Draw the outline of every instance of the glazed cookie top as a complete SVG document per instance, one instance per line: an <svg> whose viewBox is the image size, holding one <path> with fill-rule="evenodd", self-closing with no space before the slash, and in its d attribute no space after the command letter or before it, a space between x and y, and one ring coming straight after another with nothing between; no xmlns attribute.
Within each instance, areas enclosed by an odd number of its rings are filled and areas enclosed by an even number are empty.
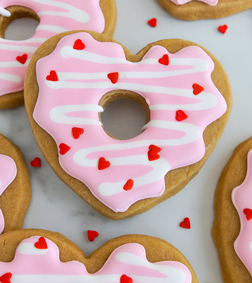
<svg viewBox="0 0 252 283"><path fill-rule="evenodd" d="M252 7L252 0L157 0L163 8L169 12L172 15L177 18L185 20L213 19L221 18L229 16L246 10Z"/></svg>
<svg viewBox="0 0 252 283"><path fill-rule="evenodd" d="M96 40L88 33L83 32L65 36L58 44L52 53L38 61L36 71L39 88L39 93L34 112L34 120L54 138L59 149L59 161L63 169L70 175L82 181L99 200L115 212L122 212L127 210L129 206L141 199L161 196L165 188L164 177L169 170L195 163L205 155L205 147L203 137L203 132L206 126L222 115L226 110L226 102L212 81L211 76L214 66L212 59L200 48L196 46L187 47L174 54L170 54L166 48L157 45L150 48L140 62L133 62L126 60L124 51L121 45L113 42L100 42ZM117 140L110 137L104 132L98 117L98 113L104 110L99 104L100 99L112 90L129 90L139 94L145 99L150 109L150 120L141 134L131 140Z"/></svg>
<svg viewBox="0 0 252 283"><path fill-rule="evenodd" d="M211 6L214 6L218 4L218 0L197 0L203 2ZM172 2L178 5L182 5L192 1L193 0L171 0Z"/></svg>
<svg viewBox="0 0 252 283"><path fill-rule="evenodd" d="M5 8L15 5L17 5L28 8L37 14L40 22L34 35L29 39L20 41L8 40L0 38L0 96L5 94L17 92L23 90L24 78L26 69L33 54L39 45L54 35L63 32L71 30L91 30L99 32L103 32L105 25L105 19L99 4L101 0L62 0L58 1L52 0L1 0L0 5L0 14L7 17L11 15Z"/></svg>
<svg viewBox="0 0 252 283"><path fill-rule="evenodd" d="M8 156L0 154L0 197L3 193L14 179L15 179L17 172L17 168L15 163L13 159ZM3 232L4 228L4 217L2 213L2 211L0 208L0 234Z"/></svg>
<svg viewBox="0 0 252 283"><path fill-rule="evenodd" d="M245 179L243 183L239 186L234 189L232 193L232 197L233 203L239 215L240 221L240 226L241 226L239 235L234 244L235 250L238 256L246 267L252 276L252 264L251 260L252 252L252 220L251 222L252 216L252 150L250 150L247 157L247 174Z"/></svg>
<svg viewBox="0 0 252 283"><path fill-rule="evenodd" d="M14 230L21 229L23 224L26 213L30 203L31 197L31 188L29 171L27 167L23 156L19 148L15 145L9 140L0 134L0 235L2 231L5 233Z"/></svg>
<svg viewBox="0 0 252 283"><path fill-rule="evenodd" d="M42 282L55 282L59 283L68 282L94 282L98 283L113 282L120 282L124 283L131 282L137 282L141 283L150 282L161 282L192 283L192 276L188 268L183 263L172 261L167 261L151 263L147 260L145 250L142 245L135 243L131 243L123 245L114 250L101 269L97 272L92 274L88 273L85 266L81 263L77 261L61 262L59 259L59 250L56 244L44 237L34 236L22 241L17 248L14 260L10 263L0 262L0 279L3 278L11 280L11 282Z"/></svg>

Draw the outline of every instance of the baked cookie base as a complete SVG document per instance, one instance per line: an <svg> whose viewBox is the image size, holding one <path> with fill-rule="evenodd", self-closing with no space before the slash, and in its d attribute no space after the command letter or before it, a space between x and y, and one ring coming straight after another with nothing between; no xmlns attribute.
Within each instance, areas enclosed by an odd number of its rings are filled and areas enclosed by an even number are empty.
<svg viewBox="0 0 252 283"><path fill-rule="evenodd" d="M235 150L232 156L226 165L219 180L215 196L215 203L214 207L215 213L215 218L213 226L212 233L219 255L223 275L225 283L251 283L252 281L251 275L238 257L234 249L234 243L240 231L240 221L239 216L232 202L231 196L233 189L243 183L247 173L247 155L250 149L252 149L252 138L249 139L240 144Z"/></svg>
<svg viewBox="0 0 252 283"><path fill-rule="evenodd" d="M29 229L31 230L22 230L10 232L0 236L0 261L5 262L9 262L13 260L15 253L15 251L20 242L26 238L34 236L41 236L49 239L55 243L58 247L60 252L60 260L63 262L73 261L74 260L82 263L86 266L88 273L94 273L100 270L110 255L116 248L122 245L130 243L139 243L145 248L148 261L152 262L169 261L177 261L187 266L192 275L192 283L198 283L195 273L187 259L173 246L165 241L158 238L141 235L127 235L112 239L96 250L89 256L87 256L72 242L61 234L49 231L43 230Z"/></svg>
<svg viewBox="0 0 252 283"><path fill-rule="evenodd" d="M252 0L219 0L219 3L215 6L210 6L205 3L197 1L193 1L182 5L175 5L172 1L168 0L158 0L163 9L167 10L171 15L177 18L184 20L212 19L221 18L229 16L243 11L252 8Z"/></svg>
<svg viewBox="0 0 252 283"><path fill-rule="evenodd" d="M15 161L17 168L17 174L14 180L7 188L0 197L0 207L3 213L5 221L5 227L3 233L13 230L21 229L23 225L24 219L30 203L31 197L31 190L30 177L29 172L22 154L16 145L15 145L7 139L4 136L0 135L0 154L6 155L10 157Z"/></svg>
<svg viewBox="0 0 252 283"><path fill-rule="evenodd" d="M218 60L211 54L203 48L210 56L213 60L215 64L215 68L211 75L214 83L224 97L227 103L227 110L225 114L206 128L204 132L204 138L206 149L205 156L198 162L192 165L170 171L165 177L166 189L162 196L158 197L141 200L132 205L126 212L117 213L108 208L97 199L93 195L87 187L83 183L68 175L61 167L58 160L58 150L56 144L49 134L39 127L33 118L33 112L39 92L38 85L36 81L36 62L42 57L46 56L52 52L61 38L75 32L70 32L57 35L49 40L40 48L37 51L33 57L28 68L25 81L25 105L28 117L35 137L39 146L45 157L59 178L65 182L70 188L95 209L107 217L114 219L121 219L141 213L151 208L161 202L174 195L184 188L189 181L197 174L215 147L224 129L231 111L232 103L232 97L231 90L226 73ZM133 55L123 46L127 60L135 62L140 61L149 49L155 45L160 45L166 48L170 53L174 53L185 47L192 45L197 45L191 42L178 39L171 39L169 40L164 40L152 43L148 45L135 55ZM107 36L92 32L89 32L96 40L101 41L115 41Z"/></svg>
<svg viewBox="0 0 252 283"><path fill-rule="evenodd" d="M24 18L26 17L35 19L39 22L39 18L37 14L31 10L25 7L15 5L7 8L12 13L11 17L4 17L0 15L0 37L4 39L4 34L7 27L11 22L19 18ZM115 0L100 0L100 6L103 12L105 19L105 27L103 33L110 36L113 36L115 28L116 22L116 5ZM17 92L10 93L0 96L0 109L5 109L12 108L20 106L24 104L24 91L19 91Z"/></svg>

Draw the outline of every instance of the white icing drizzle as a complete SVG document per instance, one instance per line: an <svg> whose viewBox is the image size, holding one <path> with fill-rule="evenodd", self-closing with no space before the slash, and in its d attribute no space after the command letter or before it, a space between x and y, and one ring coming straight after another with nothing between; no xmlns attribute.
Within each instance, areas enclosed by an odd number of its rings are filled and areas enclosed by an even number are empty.
<svg viewBox="0 0 252 283"><path fill-rule="evenodd" d="M5 17L10 17L11 15L11 13L7 10L0 6L0 15L4 16Z"/></svg>
<svg viewBox="0 0 252 283"><path fill-rule="evenodd" d="M55 122L61 124L82 125L102 125L98 120L90 119L91 118L76 117L66 116L66 114L76 112L95 112L99 113L104 111L102 107L98 105L88 104L84 104L82 105L63 105L55 107L50 111L50 118Z"/></svg>
<svg viewBox="0 0 252 283"><path fill-rule="evenodd" d="M37 28L37 30L48 31L55 33L61 33L69 31L68 29L54 25L39 25Z"/></svg>
<svg viewBox="0 0 252 283"><path fill-rule="evenodd" d="M0 211L0 235L3 231L5 226L5 222L3 214L1 208Z"/></svg>
<svg viewBox="0 0 252 283"><path fill-rule="evenodd" d="M38 256L45 255L48 251L48 249L37 249L34 245L34 243L27 242L23 242L20 246L19 244L18 251L19 253L25 255L40 255Z"/></svg>
<svg viewBox="0 0 252 283"><path fill-rule="evenodd" d="M169 266L161 265L157 264L153 264L133 254L125 252L120 252L122 253L117 254L115 258L122 263L136 266L141 267L145 267L152 270L157 271L167 276L167 278L155 278L155 282L163 282L167 283L180 282L185 282L186 278L185 273L173 267ZM135 281L136 282L140 281L141 282L151 283L153 282L153 278L136 276Z"/></svg>
<svg viewBox="0 0 252 283"><path fill-rule="evenodd" d="M65 17L70 18L76 20L81 23L84 23L89 21L90 20L90 16L84 11L79 9L78 8L63 2L61 2L50 0L31 0L34 2L42 4L47 5L54 7L58 7L69 11L67 12L47 11L42 11L37 14L40 15L48 15Z"/></svg>

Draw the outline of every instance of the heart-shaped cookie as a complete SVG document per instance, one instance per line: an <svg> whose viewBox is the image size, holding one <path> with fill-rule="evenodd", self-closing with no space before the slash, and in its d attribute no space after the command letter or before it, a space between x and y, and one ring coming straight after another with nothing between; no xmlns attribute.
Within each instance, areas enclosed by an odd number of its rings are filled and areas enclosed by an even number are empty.
<svg viewBox="0 0 252 283"><path fill-rule="evenodd" d="M196 0L198 1L190 0L158 0L161 6L166 10L172 15L177 18L185 20L193 20L204 19L219 18L226 17L239 12L252 8L252 1L248 0Z"/></svg>
<svg viewBox="0 0 252 283"><path fill-rule="evenodd" d="M4 137L5 136L0 135L0 233L18 229L22 228L23 223L25 215L29 205L31 197L31 188L29 176L29 172L21 152L14 144Z"/></svg>
<svg viewBox="0 0 252 283"><path fill-rule="evenodd" d="M0 59L0 109L5 108L11 108L24 104L23 92L25 73L30 60L37 48L46 40L55 35L67 30L91 30L112 36L114 32L116 21L116 5L115 0L70 0L44 1L22 0L15 1L7 0L0 0ZM32 18L39 22L38 26L33 36L25 41L5 40L5 31L11 22L18 17ZM75 50L82 50L86 47L80 39L73 44ZM55 80L57 77L54 73L48 76L49 79Z"/></svg>
<svg viewBox="0 0 252 283"><path fill-rule="evenodd" d="M117 219L128 217L147 210L181 190L199 171L215 146L224 128L231 110L232 99L230 86L225 72L216 58L207 51L193 43L181 40L165 40L153 43L142 49L137 55L133 55L125 48L106 36L92 32L63 33L46 43L51 47L46 50L42 47L37 51L30 64L25 87L26 108L34 135L45 157L58 176L94 208L110 218ZM101 125L98 113L103 111L105 97L109 99L119 98L120 94L144 102L151 114L150 120L144 127L143 133L129 140L118 140L107 135ZM74 139L71 133L73 127L80 127L86 132L81 139ZM57 70L59 81L49 81L46 78L51 70ZM86 46L83 51L74 49L74 44L79 38ZM58 154L58 148L64 142L70 149L64 154ZM160 60L166 54L169 59L169 64L160 64ZM195 96L195 83L203 88ZM106 75L119 73L115 81ZM124 188L128 180L134 185ZM183 115L177 116L177 112L186 113L187 118ZM55 92L61 93L61 98L57 99ZM74 70L78 66L78 73ZM39 77L39 83L35 80ZM43 98L43 103L39 100Z"/></svg>
<svg viewBox="0 0 252 283"><path fill-rule="evenodd" d="M112 239L90 255L86 256L76 245L66 238L58 233L40 230L19 230L0 236L0 275L6 279L15 278L17 282L39 282L45 277L47 282L95 282L99 283L110 282L126 283L137 282L141 283L150 282L158 282L161 278L163 282L169 282L173 278L172 282L181 283L198 283L195 273L187 260L178 250L168 243L160 239L141 235L128 235ZM47 249L42 250L35 247L35 245L41 237L46 241Z"/></svg>
<svg viewBox="0 0 252 283"><path fill-rule="evenodd" d="M252 263L251 259L252 237L252 222L251 218L252 200L252 137L237 146L232 156L225 167L219 180L215 196L215 218L212 232L215 243L218 250L224 279L225 283L237 283L252 282Z"/></svg>

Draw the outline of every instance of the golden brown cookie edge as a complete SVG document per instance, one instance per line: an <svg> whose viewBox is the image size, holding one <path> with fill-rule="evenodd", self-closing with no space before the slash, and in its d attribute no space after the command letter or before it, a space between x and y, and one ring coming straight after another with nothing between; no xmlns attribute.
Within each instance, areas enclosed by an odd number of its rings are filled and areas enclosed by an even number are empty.
<svg viewBox="0 0 252 283"><path fill-rule="evenodd" d="M224 169L219 180L215 194L214 213L214 221L212 231L213 238L218 251L220 261L224 280L227 283L251 283L251 275L236 254L234 247L234 242L240 231L240 220L237 212L232 202L231 195L234 188L240 185L244 181L247 171L247 156L248 152L252 147L252 139L251 137L237 146L229 161L227 163Z"/></svg>
<svg viewBox="0 0 252 283"><path fill-rule="evenodd" d="M79 181L69 176L60 166L58 160L58 150L54 141L44 130L40 128L34 120L32 116L38 93L38 86L36 82L36 62L41 58L51 53L55 48L59 40L66 35L75 33L74 31L55 36L49 40L40 48L36 52L29 65L25 81L25 104L28 117L33 131L40 148L48 162L59 177L82 198L95 209L106 216L113 219L120 219L132 216L143 212L149 209L178 192L198 173L217 143L224 129L232 108L232 99L231 88L225 71L218 60L210 53L201 47L208 53L215 63L216 67L212 74L212 79L217 87L223 95L227 103L228 107L226 113L207 127L204 132L204 139L206 146L206 152L204 157L198 162L192 165L170 171L165 178L167 188L162 196L160 197L141 200L132 205L126 212L121 213L117 213L113 211L96 199L85 185ZM175 52L187 46L193 45L200 46L191 42L178 39L171 39L156 42L149 44L135 55L131 54L128 49L123 46L127 59L131 61L139 61L150 48L154 45L160 45L168 48L169 52ZM93 37L100 41L108 41L117 42L110 37L93 32L88 31ZM49 155L44 153L46 148L50 148L54 153ZM214 137L209 137L211 131L214 131ZM32 93L36 93L35 97ZM38 137L42 134L42 138ZM179 42L179 48L177 45Z"/></svg>
<svg viewBox="0 0 252 283"><path fill-rule="evenodd" d="M9 262L13 260L17 246L19 245L22 240L34 236L40 236L48 238L56 244L60 251L60 261L65 262L75 260L83 263L86 267L89 273L95 273L102 267L108 258L115 249L122 245L130 243L139 243L145 247L147 258L150 262L171 261L177 261L187 266L192 275L192 283L198 283L198 281L195 273L189 262L181 252L169 243L161 239L149 236L141 235L126 235L118 237L108 241L92 253L91 255L87 256L80 250L80 248L64 236L59 233L38 229L27 229L23 230L13 231L0 236L0 261Z"/></svg>

